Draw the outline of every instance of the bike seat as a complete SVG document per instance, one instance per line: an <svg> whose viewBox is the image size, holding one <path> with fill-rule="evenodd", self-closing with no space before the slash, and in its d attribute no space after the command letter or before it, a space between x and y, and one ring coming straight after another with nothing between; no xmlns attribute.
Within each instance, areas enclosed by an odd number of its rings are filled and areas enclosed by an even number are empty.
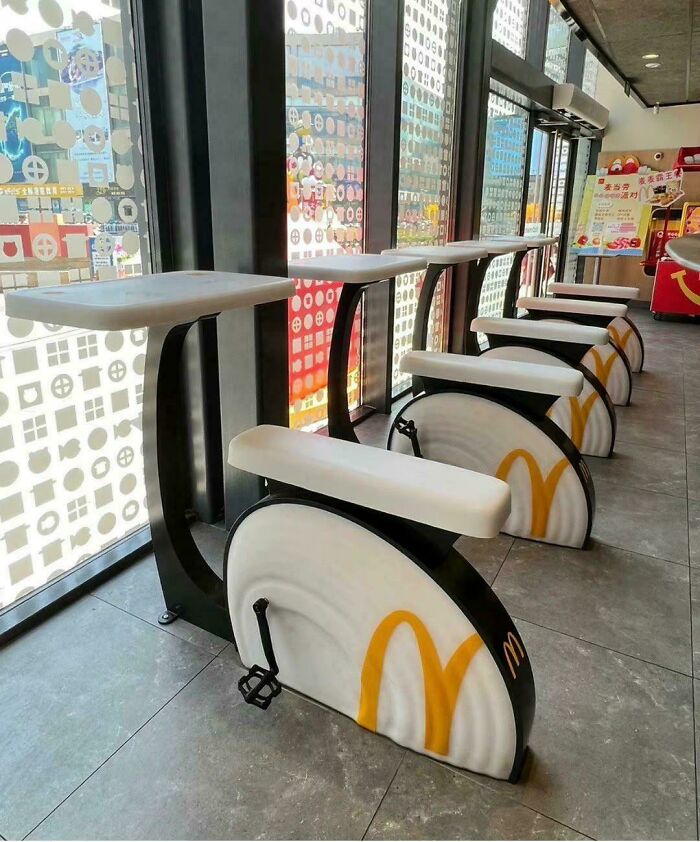
<svg viewBox="0 0 700 842"><path fill-rule="evenodd" d="M572 295L596 299L602 299L631 300L638 299L640 290L636 288L622 286L608 285L597 285L586 283L581 284L567 283L551 283L548 287L548 292L553 295Z"/></svg>
<svg viewBox="0 0 700 842"><path fill-rule="evenodd" d="M92 283L80 283L5 292L6 314L13 317L94 330L126 330L159 325L182 324L232 309L242 308L289 298L294 294L294 284L288 278L212 271L187 270Z"/></svg>
<svg viewBox="0 0 700 842"><path fill-rule="evenodd" d="M417 376L541 394L557 396L579 396L584 388L584 377L577 369L523 362L467 356L460 354L419 351L409 351L400 361L400 371Z"/></svg>
<svg viewBox="0 0 700 842"><path fill-rule="evenodd" d="M570 323L549 322L536 320L489 317L476 317L471 324L471 331L536 341L560 342L592 346L609 344L609 334L605 328L601 328Z"/></svg>
<svg viewBox="0 0 700 842"><path fill-rule="evenodd" d="M242 470L273 480L371 509L429 525L457 534L486 538L496 536L510 514L510 490L506 483L492 477L460 468L394 452L272 425L261 425L236 436L229 445L228 463Z"/></svg>
<svg viewBox="0 0 700 842"><path fill-rule="evenodd" d="M520 297L517 302L517 308L532 311L545 312L555 314L563 314L602 317L607 318L625 317L627 313L627 305L618 303L595 301L584 301L572 299L549 298L543 297Z"/></svg>
<svg viewBox="0 0 700 842"><path fill-rule="evenodd" d="M404 256L380 254L336 254L295 260L288 263L288 277L331 282L363 284L387 280L402 274L426 270L428 261L423 256Z"/></svg>

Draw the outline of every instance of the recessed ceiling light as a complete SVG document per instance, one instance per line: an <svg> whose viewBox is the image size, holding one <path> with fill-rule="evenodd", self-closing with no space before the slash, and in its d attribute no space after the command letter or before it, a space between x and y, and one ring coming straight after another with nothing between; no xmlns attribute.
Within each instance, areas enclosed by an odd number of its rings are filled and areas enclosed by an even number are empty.
<svg viewBox="0 0 700 842"><path fill-rule="evenodd" d="M661 64L657 62L649 62L645 64L645 67L648 68L653 69L658 68L662 65Z"/></svg>
<svg viewBox="0 0 700 842"><path fill-rule="evenodd" d="M642 56L642 58L646 60L651 60L659 58L659 54L653 53L649 53Z"/></svg>

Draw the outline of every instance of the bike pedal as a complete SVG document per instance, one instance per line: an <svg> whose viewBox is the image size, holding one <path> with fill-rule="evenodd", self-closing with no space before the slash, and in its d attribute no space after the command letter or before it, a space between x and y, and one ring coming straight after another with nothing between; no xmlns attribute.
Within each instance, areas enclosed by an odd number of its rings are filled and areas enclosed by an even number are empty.
<svg viewBox="0 0 700 842"><path fill-rule="evenodd" d="M257 665L253 665L246 675L241 678L238 683L238 688L246 703L264 710L268 708L274 698L281 693L282 688L274 673Z"/></svg>

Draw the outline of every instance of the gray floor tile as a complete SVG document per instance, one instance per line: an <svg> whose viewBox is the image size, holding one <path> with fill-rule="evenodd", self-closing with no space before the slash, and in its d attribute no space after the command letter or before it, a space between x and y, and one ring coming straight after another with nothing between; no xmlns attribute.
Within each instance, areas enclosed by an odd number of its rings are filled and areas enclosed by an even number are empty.
<svg viewBox="0 0 700 842"><path fill-rule="evenodd" d="M689 568L595 543L592 549L584 551L556 547L518 540L511 550L496 580L495 591L511 615L669 668L692 674L689 578Z"/></svg>
<svg viewBox="0 0 700 842"><path fill-rule="evenodd" d="M149 555L102 585L93 592L96 597L150 623L160 630L185 640L216 656L229 642L222 639L181 619L176 620L165 628L158 624L158 618L165 608L154 556Z"/></svg>
<svg viewBox="0 0 700 842"><path fill-rule="evenodd" d="M700 500L700 454L687 453L687 472L688 494L689 499Z"/></svg>
<svg viewBox="0 0 700 842"><path fill-rule="evenodd" d="M366 839L523 839L581 839L585 837L526 807L507 795L493 790L424 757L408 752L366 835Z"/></svg>
<svg viewBox="0 0 700 842"><path fill-rule="evenodd" d="M688 500L688 524L690 551L690 562L692 566L700 567L700 501L692 500Z"/></svg>
<svg viewBox="0 0 700 842"><path fill-rule="evenodd" d="M690 567L691 596L691 612L693 636L693 675L700 678L700 568Z"/></svg>
<svg viewBox="0 0 700 842"><path fill-rule="evenodd" d="M358 727L355 723L286 692L265 712L243 704L236 686L240 671L218 658L36 830L32 838L65 839L214 839L265 838L272 839L359 838L367 827L401 760L403 749Z"/></svg>
<svg viewBox="0 0 700 842"><path fill-rule="evenodd" d="M514 539L506 535L499 535L492 539L480 539L463 536L456 542L455 546L489 584L492 584L504 560L513 544Z"/></svg>
<svg viewBox="0 0 700 842"><path fill-rule="evenodd" d="M603 480L630 488L663 493L683 497L687 496L686 465L685 454L679 451L671 451L618 441L616 443L614 455L610 458L585 457L595 482Z"/></svg>
<svg viewBox="0 0 700 842"><path fill-rule="evenodd" d="M700 401L687 401L685 407L686 429L686 440L687 452L690 454L700 454Z"/></svg>
<svg viewBox="0 0 700 842"><path fill-rule="evenodd" d="M635 402L635 390L637 386L646 390L667 394L682 396L684 387L682 370L674 368L668 366L665 354L663 358L652 353L645 362L644 371L633 376L633 387L632 402Z"/></svg>
<svg viewBox="0 0 700 842"><path fill-rule="evenodd" d="M0 731L0 830L8 838L21 838L49 813L211 660L208 654L89 595L7 646L0 654L0 710L3 716Z"/></svg>
<svg viewBox="0 0 700 842"><path fill-rule="evenodd" d="M522 803L593 838L622 839L684 839L697 838L693 730L692 678L525 623L518 623L533 665L537 690L537 710L531 743L533 757L526 780L520 784Z"/></svg>
<svg viewBox="0 0 700 842"><path fill-rule="evenodd" d="M652 448L660 447L678 452L685 452L685 418L682 404L669 405L669 396L658 393L647 392L644 397L655 394L654 403L649 405L645 404L638 406L616 407L617 423L617 442L644 446ZM656 397L660 399L657 406Z"/></svg>
<svg viewBox="0 0 700 842"><path fill-rule="evenodd" d="M595 482L596 498L596 509L591 536L604 544L679 563L688 564L687 501L682 498L627 488L599 480Z"/></svg>

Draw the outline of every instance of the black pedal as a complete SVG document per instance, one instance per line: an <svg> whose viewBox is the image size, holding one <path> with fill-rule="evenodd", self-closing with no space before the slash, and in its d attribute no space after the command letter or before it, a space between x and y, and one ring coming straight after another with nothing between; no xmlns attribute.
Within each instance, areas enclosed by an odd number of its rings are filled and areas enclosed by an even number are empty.
<svg viewBox="0 0 700 842"><path fill-rule="evenodd" d="M410 441L412 446L413 452L416 457L422 458L422 454L418 438L418 431L414 421L399 416L395 421L394 425L398 433L407 437Z"/></svg>
<svg viewBox="0 0 700 842"><path fill-rule="evenodd" d="M264 710L268 708L274 698L281 693L282 688L275 676L270 670L266 670L255 664L244 677L239 680L238 687L246 703Z"/></svg>
<svg viewBox="0 0 700 842"><path fill-rule="evenodd" d="M279 671L274 653L269 626L267 619L268 600L260 597L253 605L253 610L256 616L259 631L264 653L269 665L269 669L264 669L255 663L248 673L239 680L238 687L246 703L251 704L263 710L267 709L274 698L281 693L282 688L276 677Z"/></svg>

